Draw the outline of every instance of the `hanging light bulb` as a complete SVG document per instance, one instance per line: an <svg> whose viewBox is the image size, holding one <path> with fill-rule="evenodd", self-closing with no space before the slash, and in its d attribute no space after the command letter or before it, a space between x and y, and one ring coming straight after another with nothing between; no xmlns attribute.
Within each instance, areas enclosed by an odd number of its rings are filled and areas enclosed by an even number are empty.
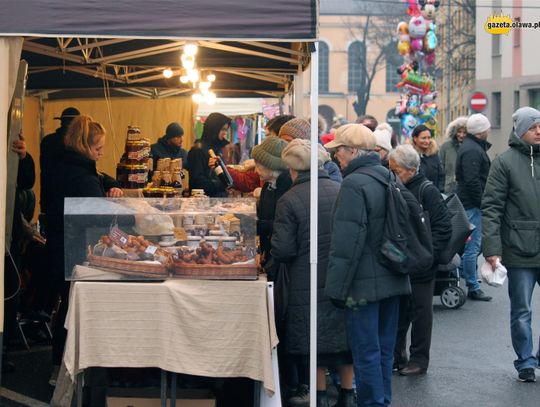
<svg viewBox="0 0 540 407"><path fill-rule="evenodd" d="M195 65L195 58L194 56L190 56L186 54L182 54L181 59L182 64L183 66L186 70L190 70L194 69Z"/></svg>
<svg viewBox="0 0 540 407"><path fill-rule="evenodd" d="M167 79L172 77L173 75L173 73L172 69L168 68L167 68L163 70L163 73L162 71L164 77L167 78Z"/></svg>
<svg viewBox="0 0 540 407"><path fill-rule="evenodd" d="M202 93L208 92L209 88L210 88L211 84L210 82L206 82L202 81L200 82L199 83L199 89L200 89Z"/></svg>
<svg viewBox="0 0 540 407"><path fill-rule="evenodd" d="M194 103L200 104L202 102L203 98L203 96L199 93L195 93L192 95L192 99Z"/></svg>
<svg viewBox="0 0 540 407"><path fill-rule="evenodd" d="M189 81L189 79L187 75L182 75L180 78L180 82L183 84L187 84Z"/></svg>
<svg viewBox="0 0 540 407"><path fill-rule="evenodd" d="M217 79L216 78L215 74L211 73L207 75L207 81L212 82L213 82Z"/></svg>
<svg viewBox="0 0 540 407"><path fill-rule="evenodd" d="M191 56L195 56L197 53L198 49L197 45L196 45L192 43L187 43L184 47L184 53L187 55Z"/></svg>
<svg viewBox="0 0 540 407"><path fill-rule="evenodd" d="M189 81L194 82L194 83L199 81L200 76L199 75L199 71L196 69L192 69L188 71L187 75L189 79Z"/></svg>
<svg viewBox="0 0 540 407"><path fill-rule="evenodd" d="M216 98L216 94L213 92L208 92L204 97L205 102L209 105L211 105L215 104Z"/></svg>

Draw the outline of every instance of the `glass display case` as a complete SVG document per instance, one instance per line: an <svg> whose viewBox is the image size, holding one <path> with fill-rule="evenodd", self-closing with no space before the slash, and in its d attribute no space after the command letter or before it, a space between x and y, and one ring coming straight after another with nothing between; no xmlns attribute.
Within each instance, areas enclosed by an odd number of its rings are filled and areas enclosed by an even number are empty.
<svg viewBox="0 0 540 407"><path fill-rule="evenodd" d="M170 278L222 279L257 279L256 257L256 204L254 198L66 198L64 212L65 280L162 280Z"/></svg>

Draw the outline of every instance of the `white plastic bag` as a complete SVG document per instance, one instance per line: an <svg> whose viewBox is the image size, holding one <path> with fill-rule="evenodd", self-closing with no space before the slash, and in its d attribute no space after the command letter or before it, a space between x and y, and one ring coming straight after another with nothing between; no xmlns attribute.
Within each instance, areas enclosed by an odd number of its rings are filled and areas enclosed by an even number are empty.
<svg viewBox="0 0 540 407"><path fill-rule="evenodd" d="M498 287L502 286L507 276L507 271L505 267L501 264L499 260L497 260L495 270L492 269L491 265L487 262L484 263L481 268L481 274L483 279L487 284L491 286Z"/></svg>

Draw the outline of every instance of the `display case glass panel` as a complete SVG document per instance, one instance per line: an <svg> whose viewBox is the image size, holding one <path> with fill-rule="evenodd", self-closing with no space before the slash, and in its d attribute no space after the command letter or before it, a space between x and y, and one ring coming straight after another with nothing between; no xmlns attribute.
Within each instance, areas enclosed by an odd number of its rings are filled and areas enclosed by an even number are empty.
<svg viewBox="0 0 540 407"><path fill-rule="evenodd" d="M66 198L64 214L65 268L66 280L161 280L172 278L226 279L257 279L257 271L255 263L256 249L256 204L253 198L203 198Z"/></svg>

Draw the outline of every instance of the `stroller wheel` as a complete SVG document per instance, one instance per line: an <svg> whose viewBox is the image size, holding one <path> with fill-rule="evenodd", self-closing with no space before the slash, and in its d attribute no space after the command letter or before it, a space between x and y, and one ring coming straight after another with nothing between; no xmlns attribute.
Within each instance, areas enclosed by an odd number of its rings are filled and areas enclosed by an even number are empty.
<svg viewBox="0 0 540 407"><path fill-rule="evenodd" d="M441 302L444 307L451 309L456 309L460 307L464 304L465 300L465 294L460 287L446 287L442 292L440 296Z"/></svg>
<svg viewBox="0 0 540 407"><path fill-rule="evenodd" d="M467 299L467 296L464 290L460 287L455 287L460 293L460 297L461 301L460 306L461 306L465 304Z"/></svg>

